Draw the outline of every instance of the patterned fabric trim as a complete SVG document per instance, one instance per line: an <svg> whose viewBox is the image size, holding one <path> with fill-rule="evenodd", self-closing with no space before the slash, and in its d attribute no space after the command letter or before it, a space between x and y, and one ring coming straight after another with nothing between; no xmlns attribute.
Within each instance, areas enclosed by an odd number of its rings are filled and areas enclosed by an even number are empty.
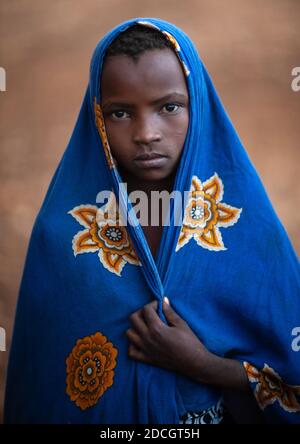
<svg viewBox="0 0 300 444"><path fill-rule="evenodd" d="M263 410L268 406L278 402L281 408L290 413L295 413L300 411L300 385L288 385L284 383L280 375L275 370L265 363L263 369L259 369L247 362L244 362L243 364L248 376L249 381L254 385L254 394L260 408Z"/></svg>
<svg viewBox="0 0 300 444"><path fill-rule="evenodd" d="M180 419L180 424L219 424L223 421L225 408L221 400L217 404L209 408L199 412L188 412L183 415Z"/></svg>

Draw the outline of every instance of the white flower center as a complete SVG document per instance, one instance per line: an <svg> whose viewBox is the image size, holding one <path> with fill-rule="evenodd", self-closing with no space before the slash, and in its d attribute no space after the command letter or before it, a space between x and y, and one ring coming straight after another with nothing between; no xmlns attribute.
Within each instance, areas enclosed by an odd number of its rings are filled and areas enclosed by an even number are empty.
<svg viewBox="0 0 300 444"><path fill-rule="evenodd" d="M198 205L193 208L192 207L191 216L194 220L195 219L199 220L200 219L204 216L204 210L202 206L198 206Z"/></svg>

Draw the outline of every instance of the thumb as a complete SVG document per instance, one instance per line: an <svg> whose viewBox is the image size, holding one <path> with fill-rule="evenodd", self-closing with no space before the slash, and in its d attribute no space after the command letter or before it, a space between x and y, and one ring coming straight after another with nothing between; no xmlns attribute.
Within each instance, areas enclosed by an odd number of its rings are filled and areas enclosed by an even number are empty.
<svg viewBox="0 0 300 444"><path fill-rule="evenodd" d="M163 306L163 310L166 318L169 324L174 326L178 325L183 322L184 322L182 318L176 313L170 305L170 303L167 297L164 297Z"/></svg>

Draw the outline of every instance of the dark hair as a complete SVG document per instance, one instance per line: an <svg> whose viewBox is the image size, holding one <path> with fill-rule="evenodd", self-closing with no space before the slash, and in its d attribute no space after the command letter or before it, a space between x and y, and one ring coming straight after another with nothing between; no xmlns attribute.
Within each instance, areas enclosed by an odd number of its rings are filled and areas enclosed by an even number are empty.
<svg viewBox="0 0 300 444"><path fill-rule="evenodd" d="M122 32L121 32L108 48L106 52L106 57L124 54L130 57L136 61L141 54L148 50L169 48L173 49L172 43L158 30L148 27L140 25L134 25Z"/></svg>

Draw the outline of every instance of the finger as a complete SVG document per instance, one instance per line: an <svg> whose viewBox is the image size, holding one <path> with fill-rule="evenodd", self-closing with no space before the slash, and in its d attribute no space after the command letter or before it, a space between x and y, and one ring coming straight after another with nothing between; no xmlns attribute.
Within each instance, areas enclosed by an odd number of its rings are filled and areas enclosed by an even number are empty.
<svg viewBox="0 0 300 444"><path fill-rule="evenodd" d="M147 337L148 333L148 328L143 316L143 309L141 309L135 312L130 316L130 320L132 323L133 328L134 328L139 335L143 337Z"/></svg>
<svg viewBox="0 0 300 444"><path fill-rule="evenodd" d="M144 352L136 347L132 344L131 343L128 349L128 356L133 359L147 363L150 363L150 360L149 360Z"/></svg>
<svg viewBox="0 0 300 444"><path fill-rule="evenodd" d="M165 297L163 303L163 309L165 316L167 320L170 325L178 325L186 322L175 312L175 311L171 306L169 302L168 298Z"/></svg>
<svg viewBox="0 0 300 444"><path fill-rule="evenodd" d="M152 328L156 326L160 327L164 325L157 313L157 308L158 304L155 300L153 304L153 302L144 306L143 309L143 316L148 327L148 328Z"/></svg>
<svg viewBox="0 0 300 444"><path fill-rule="evenodd" d="M142 311L145 307L153 309L156 311L158 307L158 301L156 300L153 301L145 305L142 309Z"/></svg>
<svg viewBox="0 0 300 444"><path fill-rule="evenodd" d="M126 332L126 334L130 342L135 346L141 350L145 349L144 348L144 344L143 341L137 332L133 329L128 329Z"/></svg>

